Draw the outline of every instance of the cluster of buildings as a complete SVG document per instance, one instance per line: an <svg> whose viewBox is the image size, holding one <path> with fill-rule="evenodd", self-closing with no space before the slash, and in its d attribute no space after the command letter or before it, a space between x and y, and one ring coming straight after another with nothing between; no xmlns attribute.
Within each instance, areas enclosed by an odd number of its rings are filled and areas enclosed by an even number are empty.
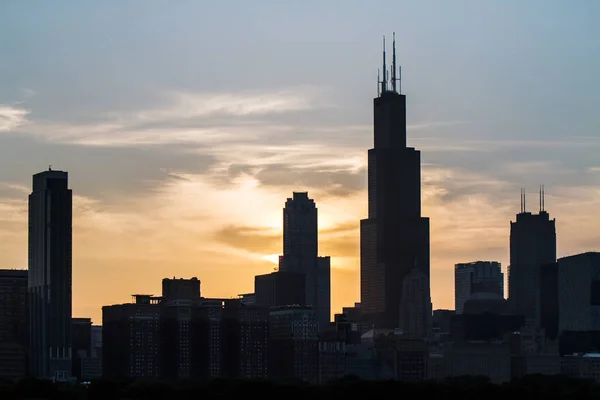
<svg viewBox="0 0 600 400"><path fill-rule="evenodd" d="M171 380L225 377L300 380L316 384L352 375L365 379L434 380L466 375L483 375L498 383L527 374L563 374L600 380L600 357L593 353L600 348L600 253L586 253L557 259L555 222L545 210L543 187L540 191L540 212L527 212L523 192L521 210L510 225L510 265L508 269L508 299L504 295L504 276L499 262L483 261L455 264L455 310L432 310L430 291L430 220L421 214L421 172L420 151L406 145L406 97L401 92L394 44L391 69L387 68L384 48L383 73L374 102L374 146L368 152L368 217L360 222L360 303L344 309L331 320L330 258L318 255L318 208L306 192L294 192L283 208L283 250L277 271L255 277L254 292L224 299L202 297L200 279L164 278L161 295L135 294L129 303L103 306L101 326L93 326L90 319L72 317L72 196L66 172L49 170L33 176L33 190L29 198L29 270L0 270L0 378L18 378L27 375L58 380L105 378L130 378Z"/></svg>
<svg viewBox="0 0 600 400"><path fill-rule="evenodd" d="M510 265L508 269L508 299L504 298L504 279L499 262L483 261L455 265L455 310L433 310L433 329L429 349L429 368L431 379L443 375L481 375L490 377L494 382L505 382L525 374L566 375L600 381L600 307L600 252L588 252L557 259L555 222L544 208L544 187L540 191L540 208L538 213L526 212L524 193L520 212L510 226Z"/></svg>

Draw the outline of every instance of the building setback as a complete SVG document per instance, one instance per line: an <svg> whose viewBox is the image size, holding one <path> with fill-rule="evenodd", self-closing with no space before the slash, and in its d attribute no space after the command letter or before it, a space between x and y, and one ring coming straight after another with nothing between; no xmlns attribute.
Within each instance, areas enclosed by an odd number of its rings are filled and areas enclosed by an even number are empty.
<svg viewBox="0 0 600 400"><path fill-rule="evenodd" d="M428 336L431 316L429 219L421 216L421 195L420 152L411 147L407 147L406 120L406 96L400 93L400 79L395 59L395 44L392 66L392 76L388 81L384 43L383 64L383 78L379 85L378 97L374 99L374 147L368 151L368 218L360 221L361 305L365 321L378 328L402 328L406 333L416 337Z"/></svg>
<svg viewBox="0 0 600 400"><path fill-rule="evenodd" d="M68 172L49 170L33 175L33 190L29 197L29 265L28 292L30 340L30 373L33 377L65 380L70 377L72 368L71 333L72 293L72 191L68 187Z"/></svg>

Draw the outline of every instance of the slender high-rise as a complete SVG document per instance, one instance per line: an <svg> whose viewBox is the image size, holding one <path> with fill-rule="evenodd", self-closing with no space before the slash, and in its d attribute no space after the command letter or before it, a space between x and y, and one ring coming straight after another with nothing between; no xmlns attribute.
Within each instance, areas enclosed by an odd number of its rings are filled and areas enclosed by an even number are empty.
<svg viewBox="0 0 600 400"><path fill-rule="evenodd" d="M330 297L330 257L318 257L318 212L314 200L309 198L307 192L294 192L293 197L287 199L283 213L283 254L280 258L280 271L300 273L305 276L305 297L307 305L314 307L317 320L321 330L326 329L331 319L330 314L331 310Z"/></svg>
<svg viewBox="0 0 600 400"><path fill-rule="evenodd" d="M29 197L29 269L28 280L30 343L30 374L35 377L64 380L71 376L71 327L72 305L72 192L68 187L68 172L50 170L33 175L33 190Z"/></svg>
<svg viewBox="0 0 600 400"><path fill-rule="evenodd" d="M421 216L421 190L420 151L407 146L406 121L406 97L400 91L400 68L396 66L395 45L394 39L391 79L388 79L384 38L383 63L383 77L378 83L378 97L374 99L374 147L368 151L368 218L361 221L361 305L366 321L376 327L389 328L400 328L412 336L423 337L428 335L431 316L430 283L430 258L429 219Z"/></svg>
<svg viewBox="0 0 600 400"><path fill-rule="evenodd" d="M521 191L521 212L516 215L516 222L510 221L510 262L508 275L509 285L509 303L514 313L525 316L526 320L535 327L540 323L540 283L541 265L556 263L557 259L555 219L550 219L549 213L545 209L544 188L540 187L539 214L533 214L526 210L526 202L525 191Z"/></svg>

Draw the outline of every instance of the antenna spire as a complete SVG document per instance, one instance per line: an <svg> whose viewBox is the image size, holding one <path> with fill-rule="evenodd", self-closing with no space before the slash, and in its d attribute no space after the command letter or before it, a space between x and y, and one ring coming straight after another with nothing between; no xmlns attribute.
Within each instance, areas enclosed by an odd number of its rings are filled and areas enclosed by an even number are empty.
<svg viewBox="0 0 600 400"><path fill-rule="evenodd" d="M397 82L396 73L397 68L396 65L396 51L395 36L395 32L393 32L393 49L392 68L391 79L393 92L397 92L396 87L396 80Z"/></svg>
<svg viewBox="0 0 600 400"><path fill-rule="evenodd" d="M545 189L544 185L541 185L541 211L545 211Z"/></svg>
<svg viewBox="0 0 600 400"><path fill-rule="evenodd" d="M386 57L386 53L385 36L383 36L383 78L381 84L382 84L381 91L382 93L386 91L387 91L387 76Z"/></svg>
<svg viewBox="0 0 600 400"><path fill-rule="evenodd" d="M381 92L380 94L380 82L381 84L380 77L380 71L378 68L377 73L377 96L380 96Z"/></svg>
<svg viewBox="0 0 600 400"><path fill-rule="evenodd" d="M521 188L520 191L520 213L523 213L523 188Z"/></svg>
<svg viewBox="0 0 600 400"><path fill-rule="evenodd" d="M526 212L526 191L524 187L523 190L523 212Z"/></svg>

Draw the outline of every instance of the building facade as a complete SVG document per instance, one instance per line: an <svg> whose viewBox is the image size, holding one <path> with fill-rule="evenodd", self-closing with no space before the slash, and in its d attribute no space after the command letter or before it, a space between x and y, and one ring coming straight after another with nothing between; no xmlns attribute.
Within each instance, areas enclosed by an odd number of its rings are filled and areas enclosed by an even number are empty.
<svg viewBox="0 0 600 400"><path fill-rule="evenodd" d="M304 273L296 272L279 271L268 274L255 276L255 304L267 307L274 307L290 305L306 305L306 281Z"/></svg>
<svg viewBox="0 0 600 400"><path fill-rule="evenodd" d="M319 328L314 309L305 307L282 307L270 310L269 322L270 326L269 345L269 378L277 380L299 380L313 384L317 384L319 380Z"/></svg>
<svg viewBox="0 0 600 400"><path fill-rule="evenodd" d="M557 271L558 295L558 329L559 333L566 331L600 331L600 252L588 252L558 259Z"/></svg>
<svg viewBox="0 0 600 400"><path fill-rule="evenodd" d="M28 328L27 313L27 302L28 270L0 270L0 379L17 379L22 378L26 375L27 369Z"/></svg>
<svg viewBox="0 0 600 400"><path fill-rule="evenodd" d="M33 175L33 190L29 197L29 265L28 292L30 340L30 374L35 377L65 380L69 378L72 370L71 329L72 297L72 191L68 187L68 172L50 170Z"/></svg>
<svg viewBox="0 0 600 400"><path fill-rule="evenodd" d="M241 299L232 299L224 302L222 325L221 329L222 333L223 363L222 376L229 378L250 379L267 378L268 374L269 314L269 309L261 306L244 304Z"/></svg>
<svg viewBox="0 0 600 400"><path fill-rule="evenodd" d="M501 263L493 261L476 261L468 263L460 263L455 265L455 310L457 314L462 314L464 305L474 293L493 295L504 298L504 276L501 270Z"/></svg>

